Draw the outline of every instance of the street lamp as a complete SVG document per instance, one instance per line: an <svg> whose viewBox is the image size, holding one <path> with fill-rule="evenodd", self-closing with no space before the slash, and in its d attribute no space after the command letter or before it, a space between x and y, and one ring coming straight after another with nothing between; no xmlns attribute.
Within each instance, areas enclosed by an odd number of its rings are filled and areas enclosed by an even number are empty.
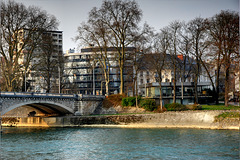
<svg viewBox="0 0 240 160"><path fill-rule="evenodd" d="M26 93L26 67L24 70L24 90ZM24 65L20 65L20 67L24 67Z"/></svg>
<svg viewBox="0 0 240 160"><path fill-rule="evenodd" d="M59 74L58 77L59 75L59 89L58 87L59 91L59 95L61 93L61 89L60 82L61 84L60 78L61 74L60 76L60 66L58 66L58 70Z"/></svg>

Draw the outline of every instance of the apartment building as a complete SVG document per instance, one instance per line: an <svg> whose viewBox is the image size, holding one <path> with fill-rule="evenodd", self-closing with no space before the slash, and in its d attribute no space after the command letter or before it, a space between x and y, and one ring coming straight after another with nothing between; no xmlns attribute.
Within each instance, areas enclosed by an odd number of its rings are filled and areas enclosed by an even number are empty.
<svg viewBox="0 0 240 160"><path fill-rule="evenodd" d="M35 39L33 32L31 36L37 44L34 48L32 53L30 62L27 70L22 69L25 74L25 91L30 92L39 92L46 93L44 92L59 93L59 68L63 68L61 62L63 54L63 47L62 49L63 41L63 35L62 31L46 31L41 34L38 38L39 39ZM19 65L24 65L29 57L29 51L32 46L25 46L21 53L19 60ZM20 41L28 36L28 30L19 30L19 42L18 47L21 48L23 44Z"/></svg>
<svg viewBox="0 0 240 160"><path fill-rule="evenodd" d="M196 63L191 59L185 60L185 66L183 70L183 60L181 56L177 56L175 60L179 63L177 65L176 80L176 94L177 102L186 104L190 103L194 103L194 74L192 66ZM159 77L154 67L151 61L145 61L141 67L138 73L137 83L138 91L138 95L143 95L141 96L148 97L158 99L160 95L159 86ZM168 103L172 103L173 96L173 92L174 72L172 62L171 55L166 55L165 64L163 68L161 77L162 79L161 86L162 84L162 93L165 104ZM211 84L208 78L207 79L204 71L198 80L198 93L199 97L203 97L203 104L206 100L206 98L211 98L210 93L208 92L211 88ZM144 60L149 59L145 56L150 56L146 54L143 58ZM154 57L154 53L150 55ZM160 101L156 101L157 103Z"/></svg>
<svg viewBox="0 0 240 160"><path fill-rule="evenodd" d="M64 55L65 59L64 82L64 86L63 93L67 93L72 94L70 93L81 94L88 94L105 95L106 91L105 86L105 81L102 68L97 60L93 55L100 54L98 48L90 47L85 47L87 48L82 48L80 53L75 53L74 50L70 50ZM117 52L114 47L108 47L107 50L107 57L109 61L108 67L110 68L109 79L110 79L109 88L109 94L114 94L119 93L120 79L120 74L117 59L116 61ZM127 89L129 89L128 85L132 83L132 68L129 60L125 60L125 70L124 75L125 85ZM133 47L126 48L126 52L130 54L134 49Z"/></svg>

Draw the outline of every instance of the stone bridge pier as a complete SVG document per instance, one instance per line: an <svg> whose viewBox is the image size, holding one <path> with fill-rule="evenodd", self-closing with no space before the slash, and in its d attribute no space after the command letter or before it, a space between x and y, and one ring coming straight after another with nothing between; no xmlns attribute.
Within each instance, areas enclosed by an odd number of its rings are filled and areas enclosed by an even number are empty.
<svg viewBox="0 0 240 160"><path fill-rule="evenodd" d="M0 110L1 116L3 116L7 113L16 109L17 108L24 106L26 108L31 108L40 112L44 115L55 115L59 116L66 115L74 115L78 116L82 115L99 114L99 110L103 109L102 108L103 101L105 97L105 96L86 95L76 94L72 95L62 94L38 93L29 93L9 92L1 92L0 95Z"/></svg>
<svg viewBox="0 0 240 160"><path fill-rule="evenodd" d="M80 115L84 115L99 114L101 109L102 109L103 100L105 99L105 96L101 96L85 95L78 95L76 101L75 99L74 115L78 116Z"/></svg>

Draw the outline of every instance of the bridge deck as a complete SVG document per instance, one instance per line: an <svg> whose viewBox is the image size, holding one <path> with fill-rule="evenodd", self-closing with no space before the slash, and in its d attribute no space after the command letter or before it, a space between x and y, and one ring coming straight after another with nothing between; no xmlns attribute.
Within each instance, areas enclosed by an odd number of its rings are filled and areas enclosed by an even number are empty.
<svg viewBox="0 0 240 160"><path fill-rule="evenodd" d="M0 92L0 97L7 97L11 98L9 97L30 98L54 98L71 99L77 99L81 98L80 99L88 98L92 99L90 98L99 98L103 99L106 97L104 96L91 95L75 94L66 94L50 93L43 93L27 92Z"/></svg>
<svg viewBox="0 0 240 160"><path fill-rule="evenodd" d="M63 94L47 93L42 93L26 92L0 92L0 97L28 97L35 98L33 97L38 98L72 98L70 99L74 98L78 98L78 95L74 94Z"/></svg>

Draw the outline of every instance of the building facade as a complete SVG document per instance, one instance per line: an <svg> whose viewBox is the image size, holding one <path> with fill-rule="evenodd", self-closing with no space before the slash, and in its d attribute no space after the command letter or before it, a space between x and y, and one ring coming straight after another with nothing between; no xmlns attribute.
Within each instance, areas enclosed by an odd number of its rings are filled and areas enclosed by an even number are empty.
<svg viewBox="0 0 240 160"><path fill-rule="evenodd" d="M46 93L44 92L59 93L59 72L58 68L63 68L63 62L61 62L63 59L63 47L62 49L63 41L63 35L62 31L47 31L42 33L38 38L38 40L36 40L37 44L34 48L33 52L31 54L31 59L29 63L29 66L27 70L23 67L22 72L24 72L24 78L23 80L26 92L37 92ZM19 64L23 66L26 63L32 46L26 46L22 51L19 60ZM20 49L22 46L21 39L23 39L28 35L28 30L21 30L19 34L19 38L20 40L18 46Z"/></svg>
<svg viewBox="0 0 240 160"><path fill-rule="evenodd" d="M184 72L182 68L183 61L182 56L177 56L176 60L178 63L177 67L176 80L176 102L185 104L194 103L194 74L192 66L196 63L192 60L188 60L188 62L184 64L185 68ZM160 95L159 78L153 65L152 67L151 61L147 61L141 68L138 73L137 83L138 89L138 95L141 95L145 97L152 98L156 99L157 105L159 102L157 99L159 99ZM161 83L163 100L165 104L172 103L173 97L173 93L174 71L170 55L167 55L165 61L166 65L164 67L162 71L162 81ZM212 97L211 92L212 87L209 79L204 71L199 75L197 87L198 91L199 102L204 103L208 103ZM185 80L182 79L185 78ZM148 58L143 58L146 59Z"/></svg>
<svg viewBox="0 0 240 160"><path fill-rule="evenodd" d="M103 75L103 69L96 58L95 59L96 54L100 54L98 48L88 47L86 48L82 48L80 53L76 53L72 50L70 50L64 55L65 59L64 81L64 85L63 93L87 94L106 95L105 79ZM109 62L108 66L110 70L109 77L110 82L109 83L109 94L115 94L119 93L120 81L120 74L117 59L116 61L117 52L114 47L108 47L107 50L107 57ZM125 70L124 74L125 86L128 90L132 80L132 69L131 65L127 59L125 62ZM135 49L129 46L126 50L127 54L131 54L131 52Z"/></svg>

